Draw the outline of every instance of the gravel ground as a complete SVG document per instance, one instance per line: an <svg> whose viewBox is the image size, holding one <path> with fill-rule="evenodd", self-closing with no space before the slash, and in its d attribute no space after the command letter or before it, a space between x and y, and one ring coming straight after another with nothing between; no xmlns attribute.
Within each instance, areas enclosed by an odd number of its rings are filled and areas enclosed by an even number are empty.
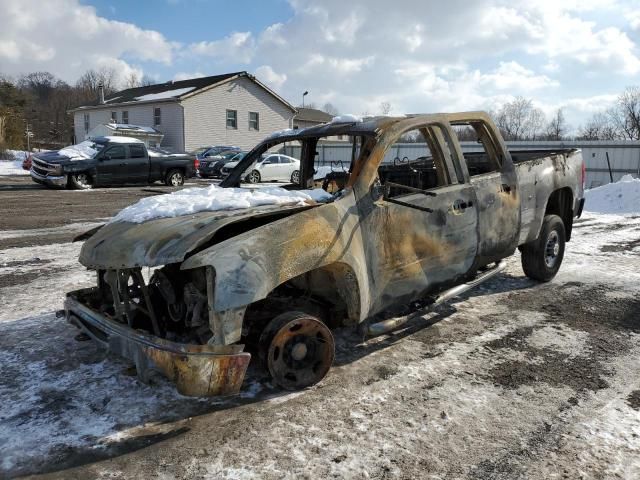
<svg viewBox="0 0 640 480"><path fill-rule="evenodd" d="M350 330L336 331L337 357L334 367L322 384L302 392L281 392L271 386L263 369L251 367L241 397L224 400L182 398L166 381L150 386L139 383L126 362L96 349L92 342L75 342L76 330L55 317L65 291L93 283L93 276L75 261L81 244L68 242L75 235L149 192L136 188L72 192L42 190L14 180L0 180L0 296L3 305L0 320L0 477L36 475L48 478L160 478L433 478L505 479L522 478L640 478L640 368L637 361L640 350L640 216L587 215L577 224L559 275L549 284L537 284L524 277L517 254L508 261L507 270L468 295L433 313L415 315L403 331L365 341ZM48 215L42 205L56 205Z"/></svg>

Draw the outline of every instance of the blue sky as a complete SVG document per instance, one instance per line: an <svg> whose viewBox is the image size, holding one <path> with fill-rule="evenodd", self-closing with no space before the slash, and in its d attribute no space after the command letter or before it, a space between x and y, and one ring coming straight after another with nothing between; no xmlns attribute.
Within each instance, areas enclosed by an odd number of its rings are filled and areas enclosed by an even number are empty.
<svg viewBox="0 0 640 480"><path fill-rule="evenodd" d="M6 19L0 32L0 74L13 76L44 69L72 84L87 68L111 68L123 79L146 74L159 82L247 69L296 105L303 91L309 90L308 101L320 106L330 102L342 113L376 114L384 101L391 104L393 113L494 109L520 95L530 99L550 117L560 107L575 130L595 113L609 107L626 86L640 85L640 0L395 0L275 0L222 2L201 0L111 1L103 0L0 0L0 10Z"/></svg>
<svg viewBox="0 0 640 480"><path fill-rule="evenodd" d="M287 0L267 0L263 1L249 0L220 1L204 0L142 0L130 1L92 0L81 3L94 6L100 16L110 19L132 23L144 29L158 30L169 38L186 43L226 36L234 31L243 30L260 31L272 24L288 19L294 14Z"/></svg>

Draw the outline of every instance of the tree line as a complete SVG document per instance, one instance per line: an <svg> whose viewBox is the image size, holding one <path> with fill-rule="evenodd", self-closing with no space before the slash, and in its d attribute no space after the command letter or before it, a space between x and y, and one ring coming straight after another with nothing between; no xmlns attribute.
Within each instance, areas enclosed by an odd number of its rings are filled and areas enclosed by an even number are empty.
<svg viewBox="0 0 640 480"><path fill-rule="evenodd" d="M118 72L111 68L89 69L72 86L48 72L35 72L12 78L0 74L0 149L25 149L27 141L25 133L28 127L33 134L30 142L33 147L52 148L67 145L73 141L73 116L68 113L69 110L97 99L99 94L99 85L103 85L106 96L123 88L130 88L155 83L150 79L132 74L120 83Z"/></svg>
<svg viewBox="0 0 640 480"><path fill-rule="evenodd" d="M53 148L71 143L73 139L73 117L67 112L75 107L97 100L100 85L104 85L105 96L121 89L153 84L152 79L132 74L119 83L119 75L113 68L89 69L72 86L48 72L35 72L12 78L0 75L0 148L24 149L26 145L26 133L27 126L33 133L31 144L36 147ZM577 129L577 134L571 135L572 129L566 122L563 108L556 110L550 118L528 98L518 97L490 113L506 140L640 140L640 87L633 86L626 89L619 95L612 106L594 114L586 123ZM380 103L379 114L386 115L392 111L391 103L385 101ZM469 129L457 132L463 140L474 140L473 132ZM338 108L327 102L321 109L333 115L338 114ZM307 108L317 108L316 104L310 103Z"/></svg>

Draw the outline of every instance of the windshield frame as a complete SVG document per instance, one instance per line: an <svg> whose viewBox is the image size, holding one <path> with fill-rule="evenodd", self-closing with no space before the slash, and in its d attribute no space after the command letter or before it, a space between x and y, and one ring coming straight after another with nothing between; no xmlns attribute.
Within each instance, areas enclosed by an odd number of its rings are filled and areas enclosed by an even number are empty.
<svg viewBox="0 0 640 480"><path fill-rule="evenodd" d="M357 137L367 137L374 138L378 136L378 131L360 121L350 123L326 124L299 130L287 130L281 133L276 132L255 146L233 169L229 174L218 186L223 187L240 187L241 181L249 170L252 165L261 163L265 155L282 154L278 151L269 151L276 146L298 141L301 145L301 158L297 159L300 163L300 180L298 184L290 184L286 187L297 189L309 188L305 185L309 180L313 180L314 171L315 155L311 156L309 152L315 152L319 140L336 135L347 135L352 137L351 146Z"/></svg>

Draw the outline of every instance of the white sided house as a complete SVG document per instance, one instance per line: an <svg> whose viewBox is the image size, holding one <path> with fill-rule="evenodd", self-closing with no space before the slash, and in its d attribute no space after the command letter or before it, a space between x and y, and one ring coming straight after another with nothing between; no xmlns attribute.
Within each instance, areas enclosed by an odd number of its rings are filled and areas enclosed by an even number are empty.
<svg viewBox="0 0 640 480"><path fill-rule="evenodd" d="M248 150L272 132L292 127L296 109L289 103L247 72L237 72L228 74L184 80L128 89L97 99L94 103L73 109L76 142L84 141L97 126L112 123L152 127L164 135L161 146L178 151L190 151L202 146L215 145L235 145Z"/></svg>

